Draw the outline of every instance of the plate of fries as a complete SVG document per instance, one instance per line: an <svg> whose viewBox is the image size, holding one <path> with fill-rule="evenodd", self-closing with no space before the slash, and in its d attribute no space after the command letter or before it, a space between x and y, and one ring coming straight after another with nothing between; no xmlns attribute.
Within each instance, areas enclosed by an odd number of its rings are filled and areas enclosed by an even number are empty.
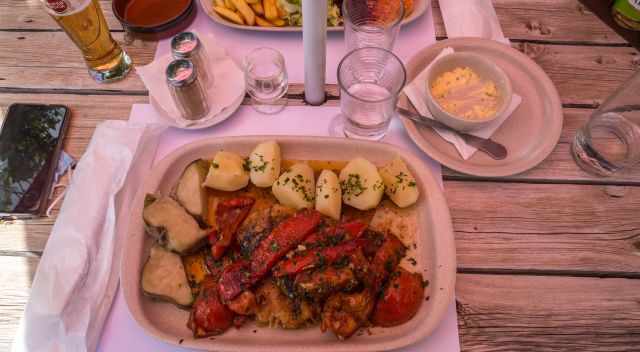
<svg viewBox="0 0 640 352"><path fill-rule="evenodd" d="M286 0L199 0L202 6L210 18L215 22L225 26L240 29L258 31L293 32L302 32L301 16L292 16ZM430 0L403 0L405 7L405 16L401 24L405 25L412 22L421 16L426 11L430 4ZM328 0L334 2L334 17L330 7L329 12L330 23L326 26L328 31L343 31L340 7L335 3L343 1Z"/></svg>

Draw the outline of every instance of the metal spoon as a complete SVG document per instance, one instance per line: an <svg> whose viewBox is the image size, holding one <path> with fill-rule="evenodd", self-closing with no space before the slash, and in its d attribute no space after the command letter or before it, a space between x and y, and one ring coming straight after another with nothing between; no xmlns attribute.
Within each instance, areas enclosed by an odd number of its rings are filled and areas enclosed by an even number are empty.
<svg viewBox="0 0 640 352"><path fill-rule="evenodd" d="M450 131L456 133L464 139L466 143L475 147L484 152L492 158L496 160L502 160L506 158L508 154L507 150L503 145L492 140L479 137L462 132L456 130L434 119L429 118L404 108L397 107L397 111L401 113L405 117L415 122L431 127Z"/></svg>

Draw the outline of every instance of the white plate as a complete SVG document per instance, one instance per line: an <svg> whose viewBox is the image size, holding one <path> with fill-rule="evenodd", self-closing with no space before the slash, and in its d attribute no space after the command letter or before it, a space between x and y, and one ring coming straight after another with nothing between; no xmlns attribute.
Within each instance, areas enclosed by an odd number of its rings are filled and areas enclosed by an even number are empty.
<svg viewBox="0 0 640 352"><path fill-rule="evenodd" d="M269 27L265 27L242 25L238 25L223 18L213 10L213 0L200 0L200 4L210 18L215 22L222 25L233 28L253 31L272 32L302 32L302 26ZM414 9L412 13L402 21L402 25L406 25L414 21L421 16L422 16L430 4L430 0L414 0ZM327 27L327 31L331 32L336 31L343 31L343 26L335 26L333 27Z"/></svg>
<svg viewBox="0 0 640 352"><path fill-rule="evenodd" d="M323 137L247 136L210 139L186 145L173 152L155 166L135 200L130 221L129 233L121 268L121 283L128 308L136 321L147 333L161 340L184 347L221 351L341 351L346 352L387 350L410 345L430 335L440 322L453 298L456 275L456 258L454 237L448 208L438 183L422 161L394 146L382 143ZM276 139L282 148L283 156L288 159L306 159L335 160L337 155L346 160L362 155L379 165L399 155L406 161L416 178L421 195L414 209L417 220L416 247L414 255L418 264L413 270L422 272L424 278L430 281L425 293L430 299L424 302L416 316L405 324L391 328L371 328L372 335L355 336L345 341L339 341L330 333L322 334L318 326L300 330L286 330L257 327L252 322L239 329L232 329L214 338L193 339L191 331L186 327L189 313L168 303L153 301L142 294L140 286L141 269L153 240L143 232L142 207L145 194L157 192L168 193L175 184L185 167L194 160L201 158L210 158L218 151L223 149L247 155L258 143L270 139Z"/></svg>
<svg viewBox="0 0 640 352"><path fill-rule="evenodd" d="M554 84L543 70L529 57L507 45L492 40L476 38L457 38L441 41L418 52L407 64L407 82L413 80L445 47L451 47L457 52L471 52L489 59L501 68L510 78L514 92L522 97L522 103L490 138L506 146L509 155L503 160L495 160L481 152L477 152L466 160L462 159L454 146L443 139L431 128L417 125L406 118L401 118L410 137L422 151L442 164L454 170L471 175L486 177L500 177L518 174L534 167L544 160L554 149L560 137L563 121L563 112L560 98ZM408 106L405 95L400 96L399 105Z"/></svg>
<svg viewBox="0 0 640 352"><path fill-rule="evenodd" d="M242 93L229 105L216 114L209 113L209 114L199 121L189 126L182 126L178 124L175 119L171 118L167 112L157 103L153 96L149 96L150 103L159 114L163 121L165 121L170 126L181 129L193 130L207 128L218 124L224 121L232 115L233 115L242 103L244 99L244 92Z"/></svg>

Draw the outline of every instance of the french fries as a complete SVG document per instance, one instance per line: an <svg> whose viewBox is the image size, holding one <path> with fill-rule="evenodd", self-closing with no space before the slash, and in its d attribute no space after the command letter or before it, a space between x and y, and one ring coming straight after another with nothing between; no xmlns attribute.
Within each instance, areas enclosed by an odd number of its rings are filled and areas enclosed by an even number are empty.
<svg viewBox="0 0 640 352"><path fill-rule="evenodd" d="M264 9L261 0L257 0L259 1L254 4L250 4L251 7L256 14L262 16L264 15ZM257 19L256 22L258 22Z"/></svg>
<svg viewBox="0 0 640 352"><path fill-rule="evenodd" d="M273 27L274 25L270 22L266 20L259 16L256 16L256 22L258 26L265 27Z"/></svg>
<svg viewBox="0 0 640 352"><path fill-rule="evenodd" d="M236 8L234 4L231 0L224 0L225 7L232 11L236 11Z"/></svg>
<svg viewBox="0 0 640 352"><path fill-rule="evenodd" d="M219 15L225 19L236 24L243 25L266 27L285 26L288 22L284 20L287 15L286 11L278 6L277 0L210 0L213 4L213 10Z"/></svg>
<svg viewBox="0 0 640 352"><path fill-rule="evenodd" d="M244 25L244 21L241 16L240 16L235 12L225 7L214 6L213 8L216 13L217 13L224 18L230 21L240 25Z"/></svg>
<svg viewBox="0 0 640 352"><path fill-rule="evenodd" d="M255 14L251 8L249 6L245 0L231 0L231 1L239 12L240 12L246 23L247 24L251 26L255 25Z"/></svg>
<svg viewBox="0 0 640 352"><path fill-rule="evenodd" d="M270 21L272 21L278 19L278 13L276 5L275 0L263 0L263 5L266 19Z"/></svg>
<svg viewBox="0 0 640 352"><path fill-rule="evenodd" d="M272 19L271 23L276 26L280 27L285 26L286 22L283 19L277 18L273 20Z"/></svg>

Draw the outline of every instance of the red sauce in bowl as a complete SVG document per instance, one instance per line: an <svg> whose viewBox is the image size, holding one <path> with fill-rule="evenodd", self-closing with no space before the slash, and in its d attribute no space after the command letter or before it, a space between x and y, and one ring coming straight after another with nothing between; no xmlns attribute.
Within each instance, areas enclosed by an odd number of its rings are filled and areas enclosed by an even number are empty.
<svg viewBox="0 0 640 352"><path fill-rule="evenodd" d="M132 25L141 26L157 26L169 22L184 12L190 3L190 0L131 0L126 5L124 13L124 19Z"/></svg>

